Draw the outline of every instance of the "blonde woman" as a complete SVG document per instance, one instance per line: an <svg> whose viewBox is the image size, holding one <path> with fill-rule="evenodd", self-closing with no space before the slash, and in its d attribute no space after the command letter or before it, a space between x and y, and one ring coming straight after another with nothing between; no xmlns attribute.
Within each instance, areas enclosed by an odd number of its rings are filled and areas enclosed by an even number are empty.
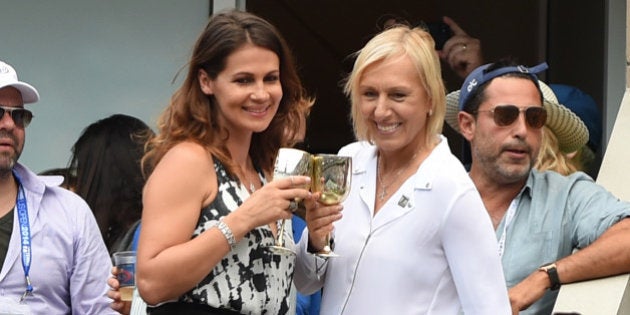
<svg viewBox="0 0 630 315"><path fill-rule="evenodd" d="M548 115L548 123L543 128L540 150L534 168L540 171L551 170L559 173L563 175L569 175L577 171L583 171L584 167L582 163L580 152L584 149L589 139L589 132L586 125L579 117L566 107L560 104L552 89L542 81L538 81L543 97L546 109L553 112ZM557 133L561 133L561 137L558 137Z"/></svg>
<svg viewBox="0 0 630 315"><path fill-rule="evenodd" d="M324 243L309 241L308 233L314 229L319 215L326 216L330 211L325 207L307 211L308 230L300 239L295 281L298 290L309 293L323 288L321 314L461 314L511 314L510 307L498 253L498 248L490 220L479 195L459 160L451 154L445 137L440 134L445 113L445 89L441 78L440 65L431 36L422 29L399 26L384 31L369 41L357 55L353 70L344 88L351 101L354 130L358 141L342 148L338 154L353 157L353 175L350 195L344 203L343 217L334 225L334 251L340 256L324 260L311 254L321 249Z"/></svg>

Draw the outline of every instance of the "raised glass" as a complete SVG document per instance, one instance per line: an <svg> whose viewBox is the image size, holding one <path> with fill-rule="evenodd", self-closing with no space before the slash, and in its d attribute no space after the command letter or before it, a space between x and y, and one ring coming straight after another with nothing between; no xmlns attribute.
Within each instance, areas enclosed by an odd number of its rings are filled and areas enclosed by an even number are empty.
<svg viewBox="0 0 630 315"><path fill-rule="evenodd" d="M311 155L307 152L301 150L290 148L280 148L275 161L273 178L274 180L293 176L310 176L312 171L312 164ZM284 237L285 232L286 220L283 219L278 230L275 245L269 247L271 251L281 254L294 254L294 251L285 246ZM297 198L293 201L296 206L301 200ZM304 189L309 189L308 184Z"/></svg>
<svg viewBox="0 0 630 315"><path fill-rule="evenodd" d="M329 205L339 204L345 200L350 190L351 182L351 175L352 161L350 157L341 156L329 154L318 154L313 156L312 188L312 192L320 192L321 195L318 201L323 204ZM325 246L317 255L321 257L334 257L338 255L333 252L330 242L330 235L328 235Z"/></svg>

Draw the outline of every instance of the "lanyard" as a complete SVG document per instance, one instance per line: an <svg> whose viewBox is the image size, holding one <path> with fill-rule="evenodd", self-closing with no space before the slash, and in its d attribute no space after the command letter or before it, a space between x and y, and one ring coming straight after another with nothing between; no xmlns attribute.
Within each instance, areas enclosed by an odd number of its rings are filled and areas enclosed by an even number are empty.
<svg viewBox="0 0 630 315"><path fill-rule="evenodd" d="M498 246L499 244L499 256L502 257L503 255L505 246L507 230L515 215L517 207L518 207L520 194L514 198L509 207L505 216L505 222L503 228L502 234L499 241Z"/></svg>
<svg viewBox="0 0 630 315"><path fill-rule="evenodd" d="M21 253L22 263L24 271L26 283L26 290L19 301L23 302L27 295L32 295L33 289L30 279L29 274L31 263L31 241L30 228L28 216L26 197L20 178L14 170L13 174L18 184L18 191L16 205L20 227L21 249Z"/></svg>

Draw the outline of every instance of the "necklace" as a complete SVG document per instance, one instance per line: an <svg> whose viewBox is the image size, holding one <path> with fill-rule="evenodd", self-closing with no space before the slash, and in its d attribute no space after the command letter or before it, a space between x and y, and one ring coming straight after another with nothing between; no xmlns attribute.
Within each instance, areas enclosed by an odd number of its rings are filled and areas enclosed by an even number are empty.
<svg viewBox="0 0 630 315"><path fill-rule="evenodd" d="M250 195L256 190L256 186L254 185L254 181L252 181L251 177L249 172L245 171L242 170L242 171L244 178L245 179L249 182L249 186L247 186L243 180L243 186L249 191ZM254 178L260 180L259 175L259 174L256 170L256 168L252 165L255 174Z"/></svg>
<svg viewBox="0 0 630 315"><path fill-rule="evenodd" d="M379 198L382 202L388 194L387 189L389 187L398 179L403 172L407 171L414 162L418 154L422 150L417 150L414 154L408 163L402 168L397 171L392 181L386 185L383 182L381 171L381 164L382 160L379 156L377 163L377 178L381 189L381 193L379 194Z"/></svg>
<svg viewBox="0 0 630 315"><path fill-rule="evenodd" d="M256 189L255 184L254 186L253 182L250 181L249 186L249 190L251 195Z"/></svg>
<svg viewBox="0 0 630 315"><path fill-rule="evenodd" d="M247 179L249 182L249 186L248 188L250 195L254 193L255 190L256 192L256 187L254 183L254 181L252 181L250 176L248 175L247 174ZM256 177L255 178L259 177L259 175L260 174L256 173Z"/></svg>

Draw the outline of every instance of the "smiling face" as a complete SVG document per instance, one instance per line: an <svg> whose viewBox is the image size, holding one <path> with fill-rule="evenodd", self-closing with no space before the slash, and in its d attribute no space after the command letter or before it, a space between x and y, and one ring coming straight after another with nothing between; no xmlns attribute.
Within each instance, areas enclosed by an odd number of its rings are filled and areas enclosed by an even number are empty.
<svg viewBox="0 0 630 315"><path fill-rule="evenodd" d="M235 136L244 135L264 131L268 126L276 113L283 94L280 78L279 59L277 55L270 50L251 44L246 44L230 54L226 59L225 69L219 73L215 79L210 78L204 70L200 70L199 75L200 86L203 92L214 97L216 106L217 122Z"/></svg>
<svg viewBox="0 0 630 315"><path fill-rule="evenodd" d="M359 110L373 142L384 152L394 152L411 146L418 147L423 145L426 134L426 123L431 104L424 86L412 61L405 54L397 57L386 59L375 63L366 68L359 81L358 88L358 104Z"/></svg>
<svg viewBox="0 0 630 315"><path fill-rule="evenodd" d="M499 105L514 105L522 109L531 106L541 106L541 93L531 80L514 77L499 77L491 81L485 92L485 99L480 105L476 120L470 114L460 112L462 133L471 143L473 162L471 172L480 172L488 176L498 183L507 184L526 180L529 173L537 158L542 136L542 128L533 128L528 125L525 120L524 112L519 113L518 118L512 124L505 126L498 126L493 119L493 114L487 111Z"/></svg>
<svg viewBox="0 0 630 315"><path fill-rule="evenodd" d="M21 128L15 124L9 113L5 113L0 119L0 174L10 173L15 164L20 156L23 149L25 137L25 131L23 127ZM21 93L16 89L12 87L5 87L0 89L0 106L7 107L23 108L23 101Z"/></svg>

